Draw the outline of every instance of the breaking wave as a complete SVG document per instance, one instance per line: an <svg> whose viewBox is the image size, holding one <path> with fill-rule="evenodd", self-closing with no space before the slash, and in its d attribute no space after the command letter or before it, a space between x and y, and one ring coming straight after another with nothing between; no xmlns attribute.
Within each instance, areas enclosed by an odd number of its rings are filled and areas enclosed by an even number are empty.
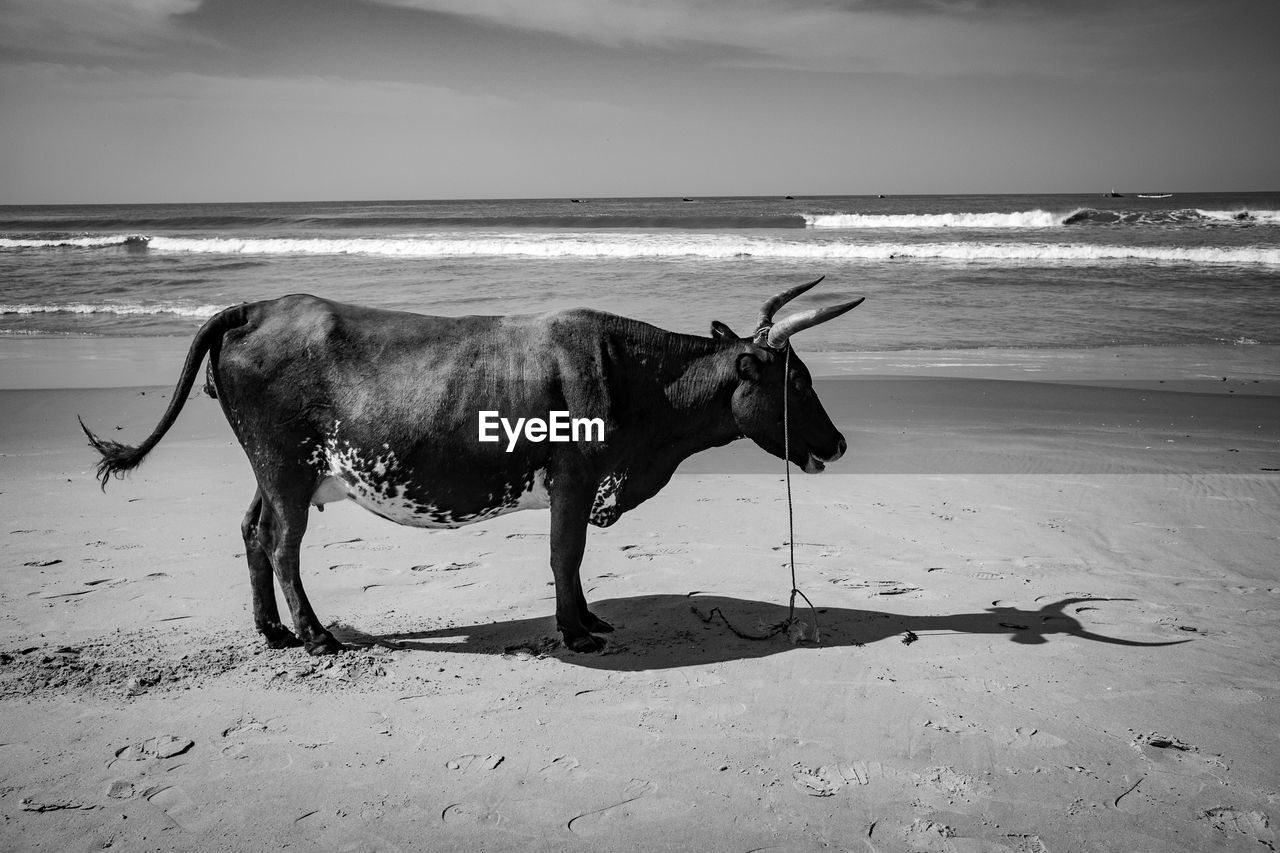
<svg viewBox="0 0 1280 853"><path fill-rule="evenodd" d="M819 229L828 228L853 229L898 228L902 229L925 228L1048 228L1062 225L1065 219L1075 214L1061 214L1037 209L1033 211L1001 213L985 213L889 214L807 214L804 218L808 227Z"/></svg>
<svg viewBox="0 0 1280 853"><path fill-rule="evenodd" d="M1280 210L1256 210L1242 209L1230 211L1224 210L1207 210L1197 209L1195 212L1206 219L1217 222L1231 222L1239 224L1260 224L1273 225L1280 224Z"/></svg>
<svg viewBox="0 0 1280 853"><path fill-rule="evenodd" d="M148 236L133 234L117 234L113 235L41 235L12 238L0 237L0 249L65 248L99 248L117 246L145 247L150 239Z"/></svg>
<svg viewBox="0 0 1280 853"><path fill-rule="evenodd" d="M807 227L815 229L937 229L941 228L972 229L1030 229L1090 225L1125 225L1167 227L1173 226L1250 225L1280 225L1280 210L1210 210L1186 208L1180 209L1099 209L1085 207L1062 213L1040 209L1018 212L933 213L923 214L855 214L850 213L806 214L804 218Z"/></svg>
<svg viewBox="0 0 1280 853"><path fill-rule="evenodd" d="M507 254L512 252L467 249L463 244L492 247L502 240L513 246L540 240L558 241L565 248L576 240L601 244L605 248L580 255L615 256L620 244L693 242L701 238L747 241L763 239L752 231L934 231L956 229L1007 231L1103 226L1130 226L1160 228L1212 228L1280 225L1280 209L1131 208L1111 209L1083 207L1067 211L1034 210L1003 212L874 213L822 212L741 215L704 213L689 215L603 211L598 215L350 216L239 217L233 216L110 218L77 224L102 228L101 234L75 230L53 219L22 222L25 227L52 226L41 230L0 233L0 250L98 249L116 247L138 250L150 247L174 251L229 251L240 254L317 253L436 254L422 245L429 243L445 254ZM148 236L134 229L152 226L160 233L174 229L209 229L208 233L183 236ZM542 255L545 248L513 253Z"/></svg>
<svg viewBox="0 0 1280 853"><path fill-rule="evenodd" d="M0 315L35 315L58 314L92 315L143 316L167 316L197 318L202 319L211 317L227 306L221 305L189 306L169 304L98 304L77 303L73 304L0 304Z"/></svg>
<svg viewBox="0 0 1280 853"><path fill-rule="evenodd" d="M591 214L485 214L446 216L417 215L355 216L300 215L296 216L153 216L62 219L55 218L0 221L0 227L18 227L56 231L146 229L150 230L355 229L422 230L452 228L549 228L584 230L618 228L707 229L804 228L807 224L800 213L753 214L711 213L682 214L603 211Z"/></svg>
<svg viewBox="0 0 1280 853"><path fill-rule="evenodd" d="M1251 264L1280 265L1280 249L1263 247L1176 247L1038 243L964 242L932 243L849 242L830 240L788 240L732 235L609 234L605 235L470 233L397 238L309 239L151 238L150 251L234 255L344 255L436 258L477 257L576 258L739 258L864 260L925 259L990 262L1161 262L1203 264Z"/></svg>

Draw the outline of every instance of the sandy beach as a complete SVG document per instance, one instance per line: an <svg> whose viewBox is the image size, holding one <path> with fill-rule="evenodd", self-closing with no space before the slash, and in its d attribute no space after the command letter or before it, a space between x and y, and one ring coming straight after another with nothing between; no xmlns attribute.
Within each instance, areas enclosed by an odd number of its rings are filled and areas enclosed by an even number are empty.
<svg viewBox="0 0 1280 853"><path fill-rule="evenodd" d="M131 478L99 491L76 415L106 437L139 442L165 407L186 341L162 338L85 343L81 352L33 340L0 341L0 715L0 848L7 850L680 851L1274 851L1280 812L1280 357L1273 347L1046 352L876 353L808 357L822 400L851 445L846 457L820 477L793 472L798 583L815 608L798 614L820 637L748 639L788 616L786 491L781 463L744 441L691 459L664 492L605 530L591 530L581 576L594 610L618 628L601 655L563 650L553 627L546 512L521 512L450 532L400 528L347 504L312 513L302 570L313 605L350 649L330 659L266 648L253 631L239 522L253 492L252 473L214 401L196 393L165 440Z"/></svg>

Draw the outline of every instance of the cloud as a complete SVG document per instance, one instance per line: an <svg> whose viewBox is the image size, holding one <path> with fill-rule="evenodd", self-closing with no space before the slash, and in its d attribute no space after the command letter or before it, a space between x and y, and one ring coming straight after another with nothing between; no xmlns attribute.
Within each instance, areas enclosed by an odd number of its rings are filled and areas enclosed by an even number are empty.
<svg viewBox="0 0 1280 853"><path fill-rule="evenodd" d="M100 56L141 55L152 53L159 45L192 40L194 36L183 31L176 19L198 9L203 0L0 0L0 47L36 55Z"/></svg>
<svg viewBox="0 0 1280 853"><path fill-rule="evenodd" d="M647 48L689 53L715 63L818 71L894 73L922 76L1032 73L1057 77L1100 75L1119 68L1138 69L1154 60L1160 66L1174 61L1160 56L1152 40L1176 29L1179 41L1199 39L1213 27L1232 26L1250 0L1220 0L1218 7L1186 0L928 0L653 0L643 3L614 0L372 0L384 5L447 14L493 26L542 33L619 48Z"/></svg>

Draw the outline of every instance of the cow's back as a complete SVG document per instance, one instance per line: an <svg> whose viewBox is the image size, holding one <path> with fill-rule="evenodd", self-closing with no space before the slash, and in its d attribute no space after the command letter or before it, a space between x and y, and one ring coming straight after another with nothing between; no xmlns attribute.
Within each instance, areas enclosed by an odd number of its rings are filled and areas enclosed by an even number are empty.
<svg viewBox="0 0 1280 853"><path fill-rule="evenodd" d="M502 443L480 444L477 440L479 412L490 411L510 420L546 416L550 410L579 409L584 391L599 380L599 355L605 331L594 312L571 311L540 315L440 317L357 307L309 296L290 296L249 306L245 323L225 336L213 370L218 397L245 449L266 446L351 444L367 454L388 447L423 472L438 471L441 476L479 467L544 467L548 445L526 445L509 455ZM603 402L594 394L585 395L595 403ZM566 402L566 390L578 399Z"/></svg>
<svg viewBox="0 0 1280 853"><path fill-rule="evenodd" d="M312 408L322 405L333 407L343 416L377 417L390 401L403 408L453 394L467 393L458 384L474 384L466 380L521 371L524 354L537 345L528 331L508 329L502 317L438 317L354 306L305 295L295 295L251 305L246 323L225 336L218 359L219 394L269 408L277 401L305 400Z"/></svg>

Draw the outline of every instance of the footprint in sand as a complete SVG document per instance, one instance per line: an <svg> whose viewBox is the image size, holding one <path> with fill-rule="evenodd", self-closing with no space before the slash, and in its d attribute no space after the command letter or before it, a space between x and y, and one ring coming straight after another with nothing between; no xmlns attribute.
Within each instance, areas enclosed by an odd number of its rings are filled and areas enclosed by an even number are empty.
<svg viewBox="0 0 1280 853"><path fill-rule="evenodd" d="M478 773L495 770L506 758L501 755L494 755L464 754L449 760L445 763L445 767L449 770L466 773Z"/></svg>
<svg viewBox="0 0 1280 853"><path fill-rule="evenodd" d="M1190 772L1209 772L1213 769L1229 769L1219 756L1201 752L1199 747L1188 743L1174 736L1153 732L1137 735L1131 743L1147 760L1166 769L1174 765L1181 767Z"/></svg>
<svg viewBox="0 0 1280 853"><path fill-rule="evenodd" d="M850 589L863 590L868 590L870 594L888 596L898 595L921 592L921 588L909 583L893 580L885 580L867 581L848 578L836 578L829 580L830 583Z"/></svg>
<svg viewBox="0 0 1280 853"><path fill-rule="evenodd" d="M112 782L107 791L107 796L112 799L128 799L134 796L136 788L134 783L126 780L116 780Z"/></svg>
<svg viewBox="0 0 1280 853"><path fill-rule="evenodd" d="M911 825L903 829L902 838L908 845L910 850L922 853L934 853L934 851L950 851L956 849L954 842L956 835L955 829L946 824L923 818L916 818Z"/></svg>
<svg viewBox="0 0 1280 853"><path fill-rule="evenodd" d="M384 543L371 543L359 538L336 542L326 543L321 547L327 549L331 548L375 551L387 551L392 550L392 546Z"/></svg>
<svg viewBox="0 0 1280 853"><path fill-rule="evenodd" d="M1276 833L1270 824L1269 819L1265 813L1255 810L1246 811L1235 807L1217 807L1200 813L1197 818L1208 822L1216 829L1225 833L1238 833L1259 843L1270 849L1275 850Z"/></svg>
<svg viewBox="0 0 1280 853"><path fill-rule="evenodd" d="M820 797L832 796L847 785L867 785L871 778L871 770L866 762L860 762L823 765L815 769L801 764L794 765L792 781L797 790L809 796Z"/></svg>
<svg viewBox="0 0 1280 853"><path fill-rule="evenodd" d="M923 774L911 774L912 783L918 788L922 788L937 796L946 798L953 806L955 801L970 802L982 795L990 785L974 776L959 772L949 766L928 768Z"/></svg>
<svg viewBox="0 0 1280 853"><path fill-rule="evenodd" d="M484 804L478 803L455 803L446 807L441 814L442 821L448 824L459 825L495 825L500 821L501 817L498 811Z"/></svg>
<svg viewBox="0 0 1280 853"><path fill-rule="evenodd" d="M165 759L182 755L194 746L194 741L189 739L170 735L162 735L120 748L115 754L115 759L122 760L143 760L151 758Z"/></svg>
<svg viewBox="0 0 1280 853"><path fill-rule="evenodd" d="M624 547L626 555L629 559L641 559L652 560L664 556L670 556L679 555L687 553L687 549L678 547L646 548L642 550L637 549L637 546Z"/></svg>
<svg viewBox="0 0 1280 853"><path fill-rule="evenodd" d="M268 729L268 723L261 722L252 717L246 717L242 716L221 732L222 737L226 738L254 733L266 732Z"/></svg>
<svg viewBox="0 0 1280 853"><path fill-rule="evenodd" d="M504 648L503 656L512 659L522 661L530 661L542 659L560 647L560 639L553 637L545 637L522 641Z"/></svg>

